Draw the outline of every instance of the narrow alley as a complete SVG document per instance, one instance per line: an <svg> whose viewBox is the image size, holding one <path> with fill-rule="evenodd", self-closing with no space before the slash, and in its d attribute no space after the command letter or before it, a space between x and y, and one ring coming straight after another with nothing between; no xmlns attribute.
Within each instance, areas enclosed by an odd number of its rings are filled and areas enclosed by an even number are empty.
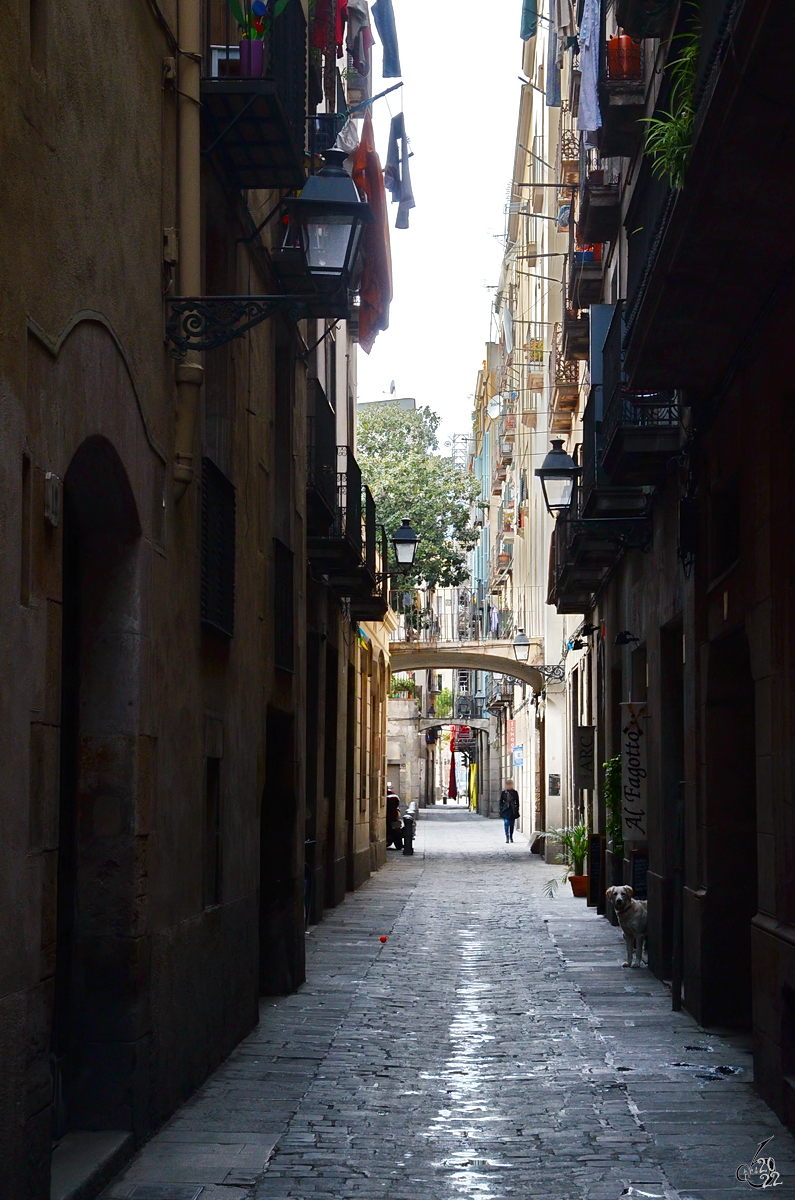
<svg viewBox="0 0 795 1200"><path fill-rule="evenodd" d="M704 1200L748 1194L736 1172L765 1138L781 1179L779 1196L795 1195L795 1150L791 1136L753 1090L750 1040L703 1030L687 1012L673 1013L668 988L646 969L624 971L621 932L562 889L550 900L541 889L555 869L531 855L524 838L506 847L501 825L452 806L423 812L413 859L390 851L387 866L325 918L307 939L307 983L290 997L263 1000L260 1025L103 1192L104 1200L355 1200L389 1196L389 1200L495 1200L509 1196L573 1200L616 1200L627 1185L645 1183L641 1194Z"/></svg>

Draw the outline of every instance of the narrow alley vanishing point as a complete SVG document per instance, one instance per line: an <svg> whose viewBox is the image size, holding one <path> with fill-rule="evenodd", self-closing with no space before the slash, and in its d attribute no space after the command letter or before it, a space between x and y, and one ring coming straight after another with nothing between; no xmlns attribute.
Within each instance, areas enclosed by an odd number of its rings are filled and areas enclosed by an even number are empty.
<svg viewBox="0 0 795 1200"><path fill-rule="evenodd" d="M671 1012L669 990L646 969L624 971L621 933L562 892L550 901L541 890L552 869L529 854L524 838L505 847L501 826L453 807L422 814L415 858L391 855L387 866L313 931L308 940L308 982L290 998L263 1001L261 1024L104 1193L105 1200L153 1196L156 1184L207 1200L356 1200L388 1196L390 1200L495 1200L512 1195L542 1200L616 1200L626 1185L644 1181L680 1200L714 1200L749 1193L735 1173L766 1137L782 1181L777 1197L795 1195L795 1149L790 1135L753 1090L750 1043L699 1028L689 1014Z"/></svg>

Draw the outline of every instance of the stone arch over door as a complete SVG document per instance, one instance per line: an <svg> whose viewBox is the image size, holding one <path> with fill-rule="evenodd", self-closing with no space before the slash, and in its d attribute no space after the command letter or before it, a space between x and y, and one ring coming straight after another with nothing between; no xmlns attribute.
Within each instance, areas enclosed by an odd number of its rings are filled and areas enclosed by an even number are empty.
<svg viewBox="0 0 795 1200"><path fill-rule="evenodd" d="M137 1110L144 1104L148 1033L148 942L145 919L145 839L137 838L139 737L143 651L140 520L127 473L114 446L102 436L86 438L74 455L64 479L64 529L57 951L51 1055L55 1134L69 1130L134 1129L142 1124Z"/></svg>

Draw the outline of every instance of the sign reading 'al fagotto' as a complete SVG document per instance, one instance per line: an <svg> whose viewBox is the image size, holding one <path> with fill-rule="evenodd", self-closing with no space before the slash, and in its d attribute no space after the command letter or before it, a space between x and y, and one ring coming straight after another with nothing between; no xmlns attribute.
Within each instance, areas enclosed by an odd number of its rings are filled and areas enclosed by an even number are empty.
<svg viewBox="0 0 795 1200"><path fill-rule="evenodd" d="M647 800L646 705L630 702L621 704L622 726L621 758L622 774L622 814L623 836L625 842L647 840Z"/></svg>

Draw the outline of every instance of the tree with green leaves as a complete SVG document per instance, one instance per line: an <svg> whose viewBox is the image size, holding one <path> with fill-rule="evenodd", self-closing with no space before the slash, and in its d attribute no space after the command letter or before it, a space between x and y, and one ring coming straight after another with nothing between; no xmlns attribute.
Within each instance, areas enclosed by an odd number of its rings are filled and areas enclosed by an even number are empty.
<svg viewBox="0 0 795 1200"><path fill-rule="evenodd" d="M369 486L375 501L379 519L390 538L404 518L409 518L413 529L420 537L413 570L401 575L401 583L435 586L458 586L468 579L466 555L477 543L478 534L470 522L470 508L480 495L480 483L451 460L434 453L438 448L437 431L440 418L427 407L406 411L395 405L373 405L371 409L360 412L357 433L357 454L364 482Z"/></svg>

